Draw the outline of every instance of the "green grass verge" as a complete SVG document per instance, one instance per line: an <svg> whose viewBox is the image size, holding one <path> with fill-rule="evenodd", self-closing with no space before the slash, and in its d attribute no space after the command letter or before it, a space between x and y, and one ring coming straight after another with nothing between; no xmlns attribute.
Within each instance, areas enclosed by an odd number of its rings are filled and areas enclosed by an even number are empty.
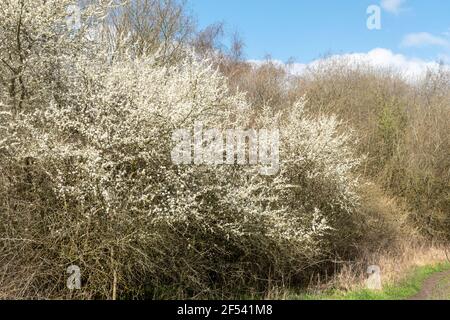
<svg viewBox="0 0 450 320"><path fill-rule="evenodd" d="M403 300L411 297L417 294L420 290L425 280L435 273L450 270L450 263L443 263L436 265L417 267L410 271L404 279L397 283L385 284L382 291L373 291L366 289L357 289L353 291L346 291L332 290L318 294L301 294L289 296L289 299L296 300Z"/></svg>

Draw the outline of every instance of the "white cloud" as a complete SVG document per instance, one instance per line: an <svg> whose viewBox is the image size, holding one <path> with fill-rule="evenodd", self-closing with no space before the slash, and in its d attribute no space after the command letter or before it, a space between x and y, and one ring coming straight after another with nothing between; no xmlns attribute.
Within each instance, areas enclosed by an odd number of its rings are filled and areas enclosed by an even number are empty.
<svg viewBox="0 0 450 320"><path fill-rule="evenodd" d="M370 68L382 71L390 71L398 73L405 81L414 82L420 80L425 76L428 70L435 70L439 68L439 63L432 61L427 61L413 58L409 58L403 55L394 53L387 49L377 48L365 53L355 53L349 54L333 55L327 58L316 60L308 64L297 63L289 64L283 64L283 62L276 60L272 60L273 63L283 67L290 73L294 75L303 75L309 70L326 70L327 65L331 66L337 63L344 64L352 68ZM252 60L251 63L258 65L264 63L264 61Z"/></svg>
<svg viewBox="0 0 450 320"><path fill-rule="evenodd" d="M387 11L393 13L397 14L401 11L402 7L403 3L404 5L405 0L382 0L381 3L382 8Z"/></svg>
<svg viewBox="0 0 450 320"><path fill-rule="evenodd" d="M405 36L400 44L405 47L416 47L433 46L437 46L450 48L450 41L442 37L436 36L426 32L422 32L418 33L412 33Z"/></svg>
<svg viewBox="0 0 450 320"><path fill-rule="evenodd" d="M400 54L395 54L390 50L381 48L377 48L365 53L357 53L332 56L330 59L345 61L351 66L358 67L370 66L372 68L379 69L383 71L386 70L398 73L406 80L411 81L415 81L423 78L428 70L439 68L439 64L432 61L425 61L420 59L410 58Z"/></svg>

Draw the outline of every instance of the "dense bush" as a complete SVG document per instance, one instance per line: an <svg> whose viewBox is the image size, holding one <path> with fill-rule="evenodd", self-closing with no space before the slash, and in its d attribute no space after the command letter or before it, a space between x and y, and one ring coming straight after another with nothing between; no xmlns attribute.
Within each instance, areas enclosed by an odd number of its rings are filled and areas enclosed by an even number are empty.
<svg viewBox="0 0 450 320"><path fill-rule="evenodd" d="M387 194L402 198L411 214L409 220L429 238L439 241L449 239L450 221L449 192L450 188L449 137L450 87L448 67L444 66L437 70L430 70L424 79L406 82L401 75L384 70L379 70L367 65L362 65L356 68L344 60L323 63L319 69L310 70L298 80L297 91L308 95L310 101L306 106L307 110L316 114L334 114L355 129L359 140L357 148L360 154L367 156L367 160L361 168L362 175L381 186Z"/></svg>
<svg viewBox="0 0 450 320"><path fill-rule="evenodd" d="M0 233L2 262L0 266L2 294L8 297L70 297L73 293L85 298L152 297L228 297L262 292L273 286L306 279L308 267L329 256L329 246L351 235L352 216L358 203L357 180L352 173L359 160L353 155L351 135L339 133L340 123L333 117L310 117L305 114L303 99L293 106L287 118L265 110L257 120L258 128L280 127L282 156L279 175L266 177L259 174L258 167L240 166L175 166L171 160L172 134L176 128L192 128L195 121L220 130L249 127L251 107L240 93L229 93L227 80L206 62L200 61L187 50L183 59L169 64L161 62L161 53L135 55L122 48L104 43L101 36L88 39L82 33L92 35L96 21L93 17L90 28L69 36L62 30L65 6L71 1L55 3L51 9L37 1L25 3L21 11L11 1L8 20L2 22L2 29L8 29L19 19L23 21L21 37L27 38L30 29L41 42L30 42L24 53L19 48L10 56L5 48L16 48L16 37L5 36L1 54L20 74L6 72L2 75L1 152L1 222ZM81 267L83 289L74 293L66 289L66 268L73 264ZM69 51L50 50L54 41ZM7 83L18 85L18 92L8 91ZM94 7L91 12L101 14L101 8ZM45 73L31 72L43 66Z"/></svg>

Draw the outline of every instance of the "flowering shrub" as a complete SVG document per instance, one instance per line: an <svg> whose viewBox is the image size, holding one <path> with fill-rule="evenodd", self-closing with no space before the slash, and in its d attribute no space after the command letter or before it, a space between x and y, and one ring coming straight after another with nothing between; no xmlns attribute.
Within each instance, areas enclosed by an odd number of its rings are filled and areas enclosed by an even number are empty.
<svg viewBox="0 0 450 320"><path fill-rule="evenodd" d="M113 51L100 38L86 40L87 29L71 37L57 28L62 25L64 8L71 1L55 1L51 10L38 1L25 1L24 22L40 39L36 49L24 49L28 58L23 61L21 50L16 54L18 73L7 74L0 83L2 95L0 155L1 176L0 181L0 240L2 244L1 285L7 295L34 297L71 297L75 294L85 298L128 297L163 297L231 296L242 291L267 289L271 280L275 282L302 279L305 275L302 271L326 255L330 244L351 228L351 217L358 202L352 170L360 161L352 154L350 133L340 133L341 124L331 117L310 118L303 111L304 100L300 100L289 115L261 115L257 122L262 127L279 126L281 134L280 174L272 177L261 176L255 166L177 166L171 161L172 134L177 128L190 127L197 121L214 128L249 127L249 106L242 93L230 94L225 78L206 62L187 50L184 60L173 64L161 64L159 53L134 58L122 50ZM65 288L65 269L70 265L79 265L82 276L82 290L72 293ZM1 40L0 55L4 60L10 57L6 51L15 46L15 38L7 35ZM11 15L1 26L7 30L18 20L17 15ZM20 7L17 1L10 1L5 9L16 14ZM10 91L7 84L12 82L20 89ZM21 37L30 36L24 31L19 31ZM63 48L70 48L66 57ZM102 10L92 9L93 15Z"/></svg>

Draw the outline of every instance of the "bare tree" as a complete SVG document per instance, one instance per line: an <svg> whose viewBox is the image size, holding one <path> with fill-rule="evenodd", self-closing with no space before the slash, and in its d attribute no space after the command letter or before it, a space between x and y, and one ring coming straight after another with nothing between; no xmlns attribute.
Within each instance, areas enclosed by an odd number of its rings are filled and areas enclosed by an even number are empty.
<svg viewBox="0 0 450 320"><path fill-rule="evenodd" d="M129 44L132 44L133 54L138 56L154 52L157 50L162 50L162 55L169 61L179 58L184 44L188 43L195 30L195 25L193 19L188 13L184 0L180 1L176 0L144 0L136 1L132 0L125 3L112 9L105 22L105 27L106 34L110 39L113 46L118 47L122 46L124 39L127 44L125 47L129 50Z"/></svg>

